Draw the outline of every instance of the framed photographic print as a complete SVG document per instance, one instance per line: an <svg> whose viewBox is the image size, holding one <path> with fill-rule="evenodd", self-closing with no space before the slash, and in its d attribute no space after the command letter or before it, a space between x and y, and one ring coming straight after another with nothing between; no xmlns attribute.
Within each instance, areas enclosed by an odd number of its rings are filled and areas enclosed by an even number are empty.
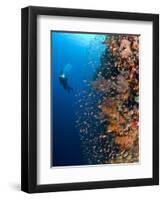
<svg viewBox="0 0 163 200"><path fill-rule="evenodd" d="M155 14L133 13L91 10L39 7L30 6L22 9L22 110L22 190L29 193L74 190L153 185L159 185L159 16Z"/></svg>

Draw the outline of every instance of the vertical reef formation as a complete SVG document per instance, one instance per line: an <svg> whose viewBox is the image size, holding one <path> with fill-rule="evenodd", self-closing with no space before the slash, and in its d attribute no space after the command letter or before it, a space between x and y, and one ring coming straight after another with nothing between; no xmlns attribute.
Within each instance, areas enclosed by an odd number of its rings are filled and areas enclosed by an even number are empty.
<svg viewBox="0 0 163 200"><path fill-rule="evenodd" d="M139 36L135 35L107 34L103 43L106 47L101 57L100 67L96 71L94 74L93 81L85 80L86 85L86 89L77 94L77 100L80 108L77 113L77 118L76 125L79 130L81 139L84 159L86 164L103 164L126 163L139 162Z"/></svg>
<svg viewBox="0 0 163 200"><path fill-rule="evenodd" d="M104 133L100 135L101 138L105 138L111 136L114 138L112 147L111 158L109 159L110 163L123 163L138 162L139 158L139 36L123 35L108 35L105 41L107 48L103 57L101 60L101 66L98 72L92 85L94 89L105 93L105 98L99 106L103 115L108 119L107 127ZM116 147L116 153L113 147Z"/></svg>

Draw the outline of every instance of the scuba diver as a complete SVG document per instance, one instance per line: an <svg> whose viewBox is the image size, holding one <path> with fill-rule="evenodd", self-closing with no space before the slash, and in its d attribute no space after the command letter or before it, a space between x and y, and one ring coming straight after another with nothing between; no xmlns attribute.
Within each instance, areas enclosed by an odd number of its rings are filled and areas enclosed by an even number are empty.
<svg viewBox="0 0 163 200"><path fill-rule="evenodd" d="M60 83L67 92L69 93L74 90L73 89L70 85L69 86L68 79L66 76L66 73L65 73L64 74L64 70L61 70L61 72L59 78ZM71 67L68 65L70 64L66 65L64 69L65 69L65 72L68 70L67 69Z"/></svg>

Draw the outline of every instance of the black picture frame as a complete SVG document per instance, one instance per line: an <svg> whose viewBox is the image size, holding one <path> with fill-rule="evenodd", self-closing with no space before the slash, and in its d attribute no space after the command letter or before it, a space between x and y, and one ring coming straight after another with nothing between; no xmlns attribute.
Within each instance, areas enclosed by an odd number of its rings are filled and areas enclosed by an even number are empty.
<svg viewBox="0 0 163 200"><path fill-rule="evenodd" d="M63 191L72 190L95 189L106 188L125 187L136 186L159 185L159 14L132 13L124 12L103 11L95 10L69 9L63 8L58 8L42 7L28 6L30 7L23 8L21 12L21 83L21 190L29 193L46 192ZM37 15L53 15L60 16L83 17L94 18L117 19L129 20L150 21L153 23L153 177L151 178L132 179L124 180L102 181L75 183L52 184L42 185L37 185L37 113L37 44Z"/></svg>

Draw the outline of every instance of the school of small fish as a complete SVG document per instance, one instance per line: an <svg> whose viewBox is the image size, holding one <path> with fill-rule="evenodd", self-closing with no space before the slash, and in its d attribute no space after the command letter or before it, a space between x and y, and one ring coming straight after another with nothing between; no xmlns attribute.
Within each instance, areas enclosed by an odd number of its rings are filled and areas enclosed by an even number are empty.
<svg viewBox="0 0 163 200"><path fill-rule="evenodd" d="M81 140L83 157L86 163L90 165L103 164L128 163L139 162L139 36L138 35L118 34L107 34L103 42L105 49L103 54L100 59L101 61L99 68L94 70L94 76L91 80L87 79L84 79L85 89L77 92L75 96L77 105L79 108L76 113L76 127L79 131ZM91 66L96 65L93 61L90 61Z"/></svg>

